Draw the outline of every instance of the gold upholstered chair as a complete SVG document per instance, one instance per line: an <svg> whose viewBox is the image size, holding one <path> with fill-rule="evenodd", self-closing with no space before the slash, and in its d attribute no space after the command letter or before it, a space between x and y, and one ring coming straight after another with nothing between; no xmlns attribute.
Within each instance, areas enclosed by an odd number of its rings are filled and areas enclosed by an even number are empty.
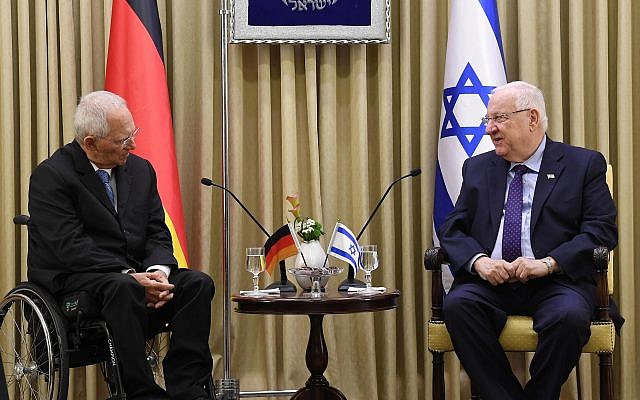
<svg viewBox="0 0 640 400"><path fill-rule="evenodd" d="M581 352L598 354L599 358L600 392L600 400L613 400L613 360L612 355L615 344L615 331L613 322L609 314L609 297L613 292L613 253L604 247L597 247L593 253L593 265L596 276L597 290L597 307L595 319L591 324L591 337ZM426 250L424 256L424 265L427 270L432 272L431 287L431 296L432 300L431 317L427 325L427 346L433 357L433 400L445 400L444 373L444 353L453 350L453 345L443 320L442 309L444 290L442 282L442 265L448 263L448 258L446 252L437 246ZM508 352L530 352L535 351L537 343L537 334L533 329L533 322L531 317L514 315L508 317L506 324L500 336L499 340L504 350ZM610 165L607 172L607 184L612 188L613 178Z"/></svg>
<svg viewBox="0 0 640 400"><path fill-rule="evenodd" d="M612 358L615 342L615 334L614 325L609 315L609 294L607 274L609 253L607 249L603 247L594 249L594 266L597 277L597 306L596 317L591 326L591 337L583 349L583 353L597 353L600 359L599 365L600 373L600 400L613 400ZM444 291L442 283L441 266L447 263L447 256L443 249L435 247L425 250L424 261L425 268L433 273L431 289L432 303L431 317L427 326L427 346L433 357L433 400L444 400L444 353L453 350L453 346L443 320L442 307ZM537 335L533 328L532 317L514 315L508 317L506 324L500 336L500 343L506 352L530 352L535 351L537 343Z"/></svg>

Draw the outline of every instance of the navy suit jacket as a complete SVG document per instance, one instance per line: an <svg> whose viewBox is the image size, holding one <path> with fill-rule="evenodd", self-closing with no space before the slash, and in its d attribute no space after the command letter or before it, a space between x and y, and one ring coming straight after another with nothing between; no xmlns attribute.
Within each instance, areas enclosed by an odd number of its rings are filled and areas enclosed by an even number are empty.
<svg viewBox="0 0 640 400"><path fill-rule="evenodd" d="M533 197L530 233L533 253L537 259L550 256L557 260L563 274L552 275L552 279L574 288L592 302L595 296L593 262L593 249L601 245L613 249L617 243L616 210L606 182L607 163L601 153L552 141L548 137ZM463 185L454 209L440 229L441 244L448 254L455 277L454 284L465 281L482 279L476 275L466 272L465 265L478 253L491 254L496 240L504 208L507 176L510 163L491 151L465 160L463 167Z"/></svg>
<svg viewBox="0 0 640 400"><path fill-rule="evenodd" d="M29 212L31 217L29 224L28 279L43 286L55 293L60 290L65 279L72 274L84 272L119 272L127 267L142 272L149 266L159 264L177 268L177 263L174 257L170 233L164 221L165 215L157 189L155 171L148 161L131 153L125 165L112 170L116 179L118 208L117 212L111 204L104 188L82 148L74 141L60 149L36 168L31 175L29 189Z"/></svg>

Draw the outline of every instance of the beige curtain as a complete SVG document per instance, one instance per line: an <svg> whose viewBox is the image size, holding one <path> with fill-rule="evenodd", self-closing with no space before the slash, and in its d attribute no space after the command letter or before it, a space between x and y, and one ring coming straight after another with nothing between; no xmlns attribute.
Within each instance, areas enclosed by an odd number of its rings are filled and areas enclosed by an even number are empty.
<svg viewBox="0 0 640 400"><path fill-rule="evenodd" d="M361 240L379 245L381 268L374 273L375 284L401 290L401 305L396 311L325 317L324 330L330 357L326 377L350 399L431 399L431 358L425 346L425 323L430 316L429 277L422 267L422 253L432 242L433 171L436 159L447 34L448 2L427 0L392 0L392 45L230 45L230 187L271 231L286 219L285 194L299 192L304 214L322 221L328 234L337 218L358 231L391 180L419 166L424 174L395 188ZM640 308L636 293L640 291L640 272L634 267L640 252L635 238L640 221L638 200L640 142L633 133L640 130L640 7L634 0L498 0L508 80L525 80L540 86L546 94L551 138L602 151L614 168L620 239L615 262L616 297L627 320L614 355L617 398L630 400L640 397L636 374L640 364ZM35 166L72 137L71 121L78 96L103 87L111 8L110 0L0 0L0 271L0 292L5 293L26 277L26 232L11 225L12 215L27 212L28 177ZM222 377L222 193L201 187L198 180L203 176L222 181L220 31L219 2L207 0L173 1L159 1L160 12L191 263L211 275L217 284L210 344L216 362L215 377ZM309 325L307 317L239 315L232 313L231 376L240 378L242 391L302 387L308 376L304 360ZM265 238L237 205L231 204L231 292L247 288L251 278L243 269L243 247L262 244ZM72 374L72 399L105 398L100 372L94 367ZM468 398L468 385L453 354L446 356L447 399ZM596 359L585 355L580 363L582 399L598 399ZM578 398L575 373L564 387L562 399ZM526 357L512 356L513 367L526 380ZM329 282L334 288L343 276ZM263 286L276 277L264 277Z"/></svg>

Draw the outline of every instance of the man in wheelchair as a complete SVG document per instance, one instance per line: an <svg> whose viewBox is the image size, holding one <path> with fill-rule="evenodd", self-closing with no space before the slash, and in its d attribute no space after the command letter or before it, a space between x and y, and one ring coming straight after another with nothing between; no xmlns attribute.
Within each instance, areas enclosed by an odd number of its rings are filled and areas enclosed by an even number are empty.
<svg viewBox="0 0 640 400"><path fill-rule="evenodd" d="M539 89L525 82L512 82L494 90L483 122L496 150L467 159L463 167L463 185L454 209L440 229L441 245L448 254L455 277L452 289L444 298L443 309L444 320L456 353L482 399L559 399L561 386L577 363L583 347L589 338L591 320L595 309L596 295L592 264L593 249L601 245L613 249L617 243L616 210L605 179L607 166L604 157L597 152L552 141L546 136L547 120L543 95ZM531 378L523 388L513 373L498 339L509 314L531 315L534 329L538 334L538 345L530 366Z"/></svg>
<svg viewBox="0 0 640 400"><path fill-rule="evenodd" d="M127 399L209 399L213 397L209 384L211 380L212 360L208 344L214 284L210 277L199 271L179 268L173 254L172 241L158 192L154 168L148 161L131 153L136 147L135 137L139 132L124 100L113 93L101 91L91 93L81 98L74 117L75 140L57 151L34 170L29 184L29 228L28 273L29 280L46 288L60 301L68 293L86 291L93 297L113 336ZM153 328L170 323L172 332L169 351L163 361L166 391L156 384L150 367L146 360L145 343L147 338L153 335ZM153 135L153 131L139 134Z"/></svg>

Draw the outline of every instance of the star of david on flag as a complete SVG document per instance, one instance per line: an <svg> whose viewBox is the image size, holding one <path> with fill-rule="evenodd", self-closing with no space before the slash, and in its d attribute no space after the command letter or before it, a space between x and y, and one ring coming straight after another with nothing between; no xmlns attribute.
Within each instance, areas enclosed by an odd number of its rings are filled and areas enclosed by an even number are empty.
<svg viewBox="0 0 640 400"><path fill-rule="evenodd" d="M473 155L485 134L484 126L480 120L476 123L468 118L465 112L470 111L475 118L474 110L469 110L459 109L459 114L463 122L469 125L461 125L456 116L454 109L458 102L467 101L473 101L471 105L478 109L482 109L482 107L475 97L477 96L481 101L485 109L488 105L490 92L496 86L484 86L478 77L471 64L467 63L455 87L448 87L443 90L443 100L444 116L441 131L441 138L455 136L469 157Z"/></svg>
<svg viewBox="0 0 640 400"><path fill-rule="evenodd" d="M345 225L337 221L328 248L327 254L347 262L354 270L355 274L358 270L361 250L356 238L352 231Z"/></svg>
<svg viewBox="0 0 640 400"><path fill-rule="evenodd" d="M449 16L449 26L443 90L442 95L441 128L438 146L438 161L436 166L434 212L434 241L438 244L437 233L446 216L452 211L462 185L462 165L467 158L494 149L493 145L481 121L486 112L492 89L506 83L506 76L503 51L497 9L495 0L452 0Z"/></svg>

